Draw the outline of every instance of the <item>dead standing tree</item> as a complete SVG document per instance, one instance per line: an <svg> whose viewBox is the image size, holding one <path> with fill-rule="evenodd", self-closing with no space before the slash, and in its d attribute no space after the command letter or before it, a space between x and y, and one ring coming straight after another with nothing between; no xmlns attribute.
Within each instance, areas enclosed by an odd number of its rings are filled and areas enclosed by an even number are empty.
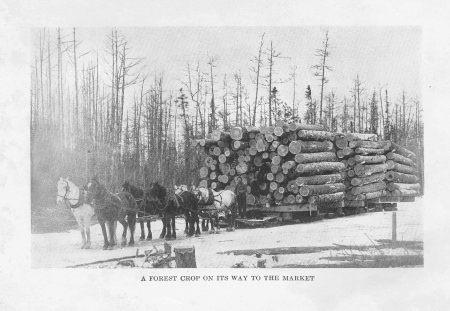
<svg viewBox="0 0 450 311"><path fill-rule="evenodd" d="M320 123L322 123L323 98L324 89L324 85L330 81L326 77L327 71L332 71L331 67L327 65L327 58L330 56L329 33L328 29L325 34L325 39L322 44L323 44L321 49L316 49L315 53L314 55L319 58L319 64L315 65L310 68L316 69L315 76L319 78L320 82L321 90L320 96L319 117Z"/></svg>
<svg viewBox="0 0 450 311"><path fill-rule="evenodd" d="M252 82L255 83L256 88L255 91L255 99L253 109L253 114L252 125L255 126L256 122L256 115L258 103L258 96L259 88L260 80L259 82L260 77L261 67L263 66L262 57L262 50L264 43L264 37L265 33L263 33L262 37L261 35L261 40L258 52L258 56L256 56L251 60L255 65L257 67L252 67L250 70L257 76L253 79L252 77Z"/></svg>

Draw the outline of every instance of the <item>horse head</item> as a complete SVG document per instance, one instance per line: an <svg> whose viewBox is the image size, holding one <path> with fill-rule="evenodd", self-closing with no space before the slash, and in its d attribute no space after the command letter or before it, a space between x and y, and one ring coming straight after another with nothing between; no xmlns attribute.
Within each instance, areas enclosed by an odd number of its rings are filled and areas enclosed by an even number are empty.
<svg viewBox="0 0 450 311"><path fill-rule="evenodd" d="M57 184L57 198L56 200L58 204L62 203L68 196L68 195L70 192L70 186L68 177L65 179L64 180L61 176Z"/></svg>
<svg viewBox="0 0 450 311"><path fill-rule="evenodd" d="M157 182L153 182L155 183L151 183L149 189L147 193L150 201L156 201L163 202L165 199L167 194L167 190Z"/></svg>
<svg viewBox="0 0 450 311"><path fill-rule="evenodd" d="M101 186L97 178L97 176L95 176L85 185L84 189L86 192L86 199L89 203L90 202L97 197L101 191Z"/></svg>

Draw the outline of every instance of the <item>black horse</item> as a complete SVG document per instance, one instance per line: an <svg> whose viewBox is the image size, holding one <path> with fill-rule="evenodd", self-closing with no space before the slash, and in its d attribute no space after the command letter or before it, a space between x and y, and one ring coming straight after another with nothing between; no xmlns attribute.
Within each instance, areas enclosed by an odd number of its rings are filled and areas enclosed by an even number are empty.
<svg viewBox="0 0 450 311"><path fill-rule="evenodd" d="M148 198L148 192L137 187L133 185L126 180L122 186L122 191L128 192L133 196L136 201L137 205L139 209L138 213L138 217L142 217L147 216L160 214L162 217L162 213L156 209L156 203ZM140 220L141 235L139 239L141 241L145 239L145 235L144 220ZM147 223L148 234L146 240L152 240L151 222L148 218Z"/></svg>
<svg viewBox="0 0 450 311"><path fill-rule="evenodd" d="M127 240L126 236L128 227L130 228L130 235L129 246L134 246L134 236L136 216L138 209L136 202L132 195L126 192L121 192L117 194L113 194L106 190L105 186L98 181L97 177L93 177L85 187L87 194L87 201L89 202L93 201L94 205L94 209L98 220L101 226L104 239L104 243L103 250L112 249L113 246L117 244L115 237L117 220L121 223L123 227L122 241L121 245L125 247ZM105 224L106 222L108 224L110 240L108 240Z"/></svg>
<svg viewBox="0 0 450 311"><path fill-rule="evenodd" d="M159 238L164 238L167 240L176 239L175 217L179 215L184 215L189 224L189 229L187 235L190 236L194 235L194 227L195 219L198 218L198 203L197 199L193 193L186 191L178 195L162 186L156 182L151 184L148 194L150 200L157 202L158 209L162 211L163 217L162 219L163 223L163 229ZM197 227L196 235L200 234L199 228Z"/></svg>

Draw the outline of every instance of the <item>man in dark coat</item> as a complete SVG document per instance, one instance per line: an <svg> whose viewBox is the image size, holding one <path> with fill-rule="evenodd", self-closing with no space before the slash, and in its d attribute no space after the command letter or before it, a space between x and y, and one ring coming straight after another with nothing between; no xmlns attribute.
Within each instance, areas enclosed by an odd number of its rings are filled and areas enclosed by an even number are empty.
<svg viewBox="0 0 450 311"><path fill-rule="evenodd" d="M239 214L240 217L245 219L246 217L246 201L247 187L243 182L241 177L238 177L235 189L235 193L237 197L238 208Z"/></svg>

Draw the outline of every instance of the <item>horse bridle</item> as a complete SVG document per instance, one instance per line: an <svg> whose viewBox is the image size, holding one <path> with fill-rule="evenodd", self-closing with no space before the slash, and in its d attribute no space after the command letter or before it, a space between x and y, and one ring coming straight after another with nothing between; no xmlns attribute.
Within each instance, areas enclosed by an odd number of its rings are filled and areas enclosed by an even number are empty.
<svg viewBox="0 0 450 311"><path fill-rule="evenodd" d="M59 195L58 193L57 195L58 197L62 197L65 200L79 200L79 197L78 199L76 198L67 198L67 196L70 192L70 187L68 181L64 180L62 180L66 183L66 187L64 187L66 191L64 196Z"/></svg>

